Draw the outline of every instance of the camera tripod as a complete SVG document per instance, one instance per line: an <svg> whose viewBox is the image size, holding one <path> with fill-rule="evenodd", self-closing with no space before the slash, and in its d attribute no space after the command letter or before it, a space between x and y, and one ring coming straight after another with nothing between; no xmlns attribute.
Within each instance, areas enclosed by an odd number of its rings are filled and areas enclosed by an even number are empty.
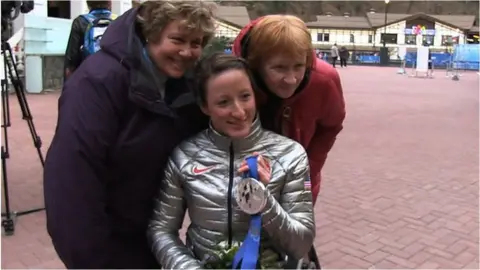
<svg viewBox="0 0 480 270"><path fill-rule="evenodd" d="M20 79L18 73L15 63L14 58L10 44L2 37L1 46L1 51L3 56L4 68L4 77L1 81L2 118L3 140L4 138L1 148L2 175L5 206L5 213L2 213L2 226L4 229L6 235L13 235L15 228L15 224L14 219L18 216L25 215L44 210L44 207L18 212L13 212L10 208L7 173L7 159L10 157L7 130L11 126L9 102L8 79L9 77L19 103L22 114L22 119L27 121L30 132L42 166L44 166L44 159L41 150L42 140L37 134L26 98L24 90L23 83Z"/></svg>

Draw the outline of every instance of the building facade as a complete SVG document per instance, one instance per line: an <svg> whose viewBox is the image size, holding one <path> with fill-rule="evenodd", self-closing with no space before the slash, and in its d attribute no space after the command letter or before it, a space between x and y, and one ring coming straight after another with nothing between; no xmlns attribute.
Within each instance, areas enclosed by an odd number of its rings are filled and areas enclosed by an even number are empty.
<svg viewBox="0 0 480 270"><path fill-rule="evenodd" d="M27 14L23 14L16 19L13 24L14 32L23 31L23 37L17 45L23 50L25 71L24 71L26 91L30 93L39 93L46 89L57 89L61 88L63 81L63 73L64 55L73 19L80 15L88 12L88 8L85 0L58 1L34 0L35 8ZM119 1L112 1L112 12L119 15L131 8L132 4L131 0L121 0Z"/></svg>
<svg viewBox="0 0 480 270"><path fill-rule="evenodd" d="M233 40L238 35L242 28L250 22L250 18L246 7L240 6L219 6L216 12L217 18L217 26L215 35L218 37L224 37L228 39Z"/></svg>
<svg viewBox="0 0 480 270"><path fill-rule="evenodd" d="M28 93L39 93L45 90L52 89L56 90L61 88L63 83L64 55L73 19L80 15L88 12L88 8L85 0L57 1L35 0L35 8L29 14L21 14L13 23L14 32L23 32L23 37L19 44L13 44L14 48L17 45L24 51L25 81L25 87ZM217 11L217 25L216 36L221 37L225 37L232 40L237 36L242 27L250 22L246 7L234 7L220 6ZM116 0L112 2L112 12L117 15L121 15L132 7L132 0Z"/></svg>
<svg viewBox="0 0 480 270"><path fill-rule="evenodd" d="M215 35L217 37L224 37L229 39L232 40L238 35L241 29L240 27L236 26L220 20L218 20L217 23Z"/></svg>
<svg viewBox="0 0 480 270"><path fill-rule="evenodd" d="M363 17L333 16L317 16L317 21L307 23L312 35L312 42L316 48L328 48L335 43L340 46L344 46L361 51L365 50L369 51L376 50L383 45L384 40L387 47L398 47L399 45L413 48L420 45L428 46L432 49L441 50L454 45L467 43L467 36L470 30L474 25L476 17L467 15L462 16L444 15L440 16L436 15L430 15L421 13L412 15L404 14L387 14L387 22L385 25L385 14L375 14L370 13Z"/></svg>

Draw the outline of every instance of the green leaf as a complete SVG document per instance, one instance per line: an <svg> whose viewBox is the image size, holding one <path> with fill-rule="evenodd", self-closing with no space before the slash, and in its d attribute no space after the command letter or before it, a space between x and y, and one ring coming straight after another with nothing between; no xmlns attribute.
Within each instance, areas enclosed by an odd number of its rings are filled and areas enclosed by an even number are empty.
<svg viewBox="0 0 480 270"><path fill-rule="evenodd" d="M210 42L207 44L203 50L202 54L202 58L214 54L212 53L220 52L224 52L224 50L234 41L226 37L222 36L220 37L216 37L212 38Z"/></svg>

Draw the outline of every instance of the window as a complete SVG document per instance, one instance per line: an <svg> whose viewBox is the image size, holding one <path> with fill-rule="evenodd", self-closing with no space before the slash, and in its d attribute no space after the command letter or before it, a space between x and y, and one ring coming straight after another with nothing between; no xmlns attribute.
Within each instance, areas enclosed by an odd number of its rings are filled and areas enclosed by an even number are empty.
<svg viewBox="0 0 480 270"><path fill-rule="evenodd" d="M442 39L441 44L443 46L451 46L455 44L458 44L458 37L454 37L450 35L442 35Z"/></svg>
<svg viewBox="0 0 480 270"><path fill-rule="evenodd" d="M471 34L467 34L465 40L467 44L479 44L479 40L478 35ZM458 43L458 37L454 37L452 38L454 42L456 42L457 45Z"/></svg>
<svg viewBox="0 0 480 270"><path fill-rule="evenodd" d="M219 24L216 29L215 34L216 37L222 37L233 38L237 36L238 34L238 30L235 30L227 26L220 24Z"/></svg>
<svg viewBox="0 0 480 270"><path fill-rule="evenodd" d="M329 34L327 33L326 32L323 36L323 41L325 42L329 42Z"/></svg>
<svg viewBox="0 0 480 270"><path fill-rule="evenodd" d="M322 42L329 42L329 33L318 33L317 36L317 41Z"/></svg>
<svg viewBox="0 0 480 270"><path fill-rule="evenodd" d="M405 44L412 45L416 45L417 35L407 34L409 35L405 35Z"/></svg>
<svg viewBox="0 0 480 270"><path fill-rule="evenodd" d="M381 42L383 43L385 39L385 42L387 44L397 44L397 34L386 34L382 33L381 36Z"/></svg>
<svg viewBox="0 0 480 270"><path fill-rule="evenodd" d="M368 43L373 43L373 35L369 34L368 37Z"/></svg>
<svg viewBox="0 0 480 270"><path fill-rule="evenodd" d="M432 35L423 35L422 41L422 45L425 46L433 46L434 44L434 36Z"/></svg>
<svg viewBox="0 0 480 270"><path fill-rule="evenodd" d="M70 1L58 1L48 0L47 3L47 16L50 17L62 18L66 19L70 19Z"/></svg>
<svg viewBox="0 0 480 270"><path fill-rule="evenodd" d="M355 38L354 34L350 34L350 43L355 43Z"/></svg>

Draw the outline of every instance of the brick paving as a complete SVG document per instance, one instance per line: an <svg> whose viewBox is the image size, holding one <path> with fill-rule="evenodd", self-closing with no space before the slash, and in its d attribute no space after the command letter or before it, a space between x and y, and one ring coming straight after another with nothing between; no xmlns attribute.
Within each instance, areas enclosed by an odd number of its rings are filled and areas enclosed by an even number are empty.
<svg viewBox="0 0 480 270"><path fill-rule="evenodd" d="M458 82L445 78L443 72L437 72L435 79L410 78L395 74L397 69L354 66L339 70L342 78L348 109L348 114L344 129L326 165L320 199L316 208L317 232L316 247L324 268L409 268L414 269L450 268L479 269L478 172L479 159L478 144L479 129L478 100L479 76L474 72L464 74ZM11 156L8 168L12 208L16 211L42 206L41 168L26 125L21 119L16 100L12 97L11 107L13 125L10 129ZM2 268L63 268L62 263L57 258L45 229L44 212L18 217L15 236L2 236ZM44 153L47 148L55 127L58 92L42 95L29 95L28 99L38 132L44 141Z"/></svg>

